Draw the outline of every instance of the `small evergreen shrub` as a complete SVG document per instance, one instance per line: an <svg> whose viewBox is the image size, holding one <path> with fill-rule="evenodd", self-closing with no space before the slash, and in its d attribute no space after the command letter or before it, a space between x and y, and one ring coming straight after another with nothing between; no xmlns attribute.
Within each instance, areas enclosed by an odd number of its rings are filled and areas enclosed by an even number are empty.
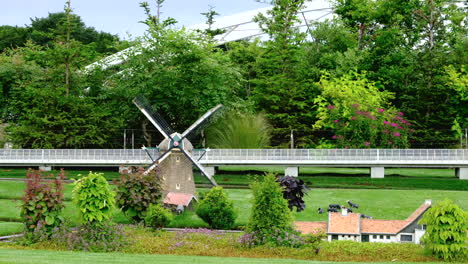
<svg viewBox="0 0 468 264"><path fill-rule="evenodd" d="M237 215L232 202L228 197L221 187L215 187L208 191L204 196L199 203L196 209L196 214L212 228L215 229L228 229L232 228L235 222Z"/></svg>
<svg viewBox="0 0 468 264"><path fill-rule="evenodd" d="M172 212L168 209L164 208L161 204L157 203L159 204L151 204L148 208L145 218L144 218L146 226L148 226L156 229L168 226L173 220L174 216L173 218Z"/></svg>
<svg viewBox="0 0 468 264"><path fill-rule="evenodd" d="M61 212L64 207L63 200L63 181L65 178L65 174L63 170L52 180L45 179L42 173L42 171L29 169L26 176L26 188L25 193L22 199L20 214L25 225L25 238L31 242L47 239L52 233L54 228L60 225L63 219L61 215Z"/></svg>
<svg viewBox="0 0 468 264"><path fill-rule="evenodd" d="M100 224L110 219L115 205L114 194L102 173L94 173L90 172L89 174L76 181L73 190L73 199L79 210L81 223L86 224Z"/></svg>
<svg viewBox="0 0 468 264"><path fill-rule="evenodd" d="M467 236L468 224L468 212L463 210L450 200L446 199L437 203L425 213L419 224L423 224L427 225L426 232L422 238L422 241L429 250L437 257L446 261L465 260L468 258L468 240Z"/></svg>
<svg viewBox="0 0 468 264"><path fill-rule="evenodd" d="M255 233L256 237L263 238L258 240L258 244L262 244L265 241L269 241L276 237L278 233L294 233L292 213L288 207L288 202L283 197L283 189L277 181L275 175L271 173L269 173L264 176L262 181L255 181L250 185L253 192L253 201L251 215L247 228L247 233Z"/></svg>
<svg viewBox="0 0 468 264"><path fill-rule="evenodd" d="M155 204L162 198L162 190L160 178L154 173L150 173L144 176L142 172L132 174L122 175L121 174L120 181L116 182L117 188L117 194L116 198L117 206L123 211L126 216L130 217L133 221L138 222L142 221L145 217L148 208L151 204Z"/></svg>

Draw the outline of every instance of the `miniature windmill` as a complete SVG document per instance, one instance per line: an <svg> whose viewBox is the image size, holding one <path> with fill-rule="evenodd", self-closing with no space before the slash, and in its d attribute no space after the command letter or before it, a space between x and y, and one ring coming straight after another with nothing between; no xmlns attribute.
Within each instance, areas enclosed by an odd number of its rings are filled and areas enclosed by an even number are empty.
<svg viewBox="0 0 468 264"><path fill-rule="evenodd" d="M192 157L191 153L193 149L192 145L186 137L195 131L203 125L209 117L222 108L222 105L218 105L207 112L181 134L174 132L165 120L155 111L151 107L143 96L139 96L132 101L165 138L159 145L159 150L160 156L155 160L150 156L153 161L144 173L146 174L158 167L159 174L163 181L163 190L165 198L165 203L188 206L191 199L194 198L195 186L192 168L192 164L196 166L207 179L215 186L218 186L212 175L208 174L200 163Z"/></svg>

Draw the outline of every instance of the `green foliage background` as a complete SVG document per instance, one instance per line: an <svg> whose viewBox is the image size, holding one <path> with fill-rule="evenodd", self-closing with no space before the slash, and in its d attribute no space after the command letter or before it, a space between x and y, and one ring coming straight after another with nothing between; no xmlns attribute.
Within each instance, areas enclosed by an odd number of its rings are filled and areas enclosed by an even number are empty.
<svg viewBox="0 0 468 264"><path fill-rule="evenodd" d="M264 114L272 127L270 145L276 147L289 146L290 132L294 131L296 147L345 147L343 143L329 138L342 132L325 121L324 103L339 104L341 118L349 118L349 105L360 104L369 113L380 107L388 113L403 112L412 125L413 133L400 133L399 143L385 144L389 139L378 138L381 128L368 120L356 129L348 122L346 127L356 135L349 147L459 148L464 129L468 128L467 79L467 19L465 7L448 1L390 0L331 0L336 17L322 22L311 22L308 32L302 32L293 26L300 16L298 12L305 4L305 0L271 0L272 9L265 15L258 14L255 19L270 40L245 40L216 47L213 35L219 33L214 29L200 33L176 29L174 19L163 20L151 13L150 4L143 4L148 32L144 37L131 41L121 41L116 36L87 27L79 16L67 9L61 13L52 13L44 18L31 18L31 24L24 27L0 26L0 105L2 122L8 123L8 137L18 148L121 148L123 129L132 130L137 139L144 138L138 145L155 145L161 138L154 133L151 125L131 102L135 95L144 94L160 114L177 130L182 131L207 110L219 103L233 109ZM131 45L135 48L126 53L127 62L105 69L84 70L85 66ZM333 97L325 88L352 79L353 83L345 97ZM209 23L216 19L216 10L210 9L206 15ZM369 88L374 87L372 94L363 95L358 92Z"/></svg>

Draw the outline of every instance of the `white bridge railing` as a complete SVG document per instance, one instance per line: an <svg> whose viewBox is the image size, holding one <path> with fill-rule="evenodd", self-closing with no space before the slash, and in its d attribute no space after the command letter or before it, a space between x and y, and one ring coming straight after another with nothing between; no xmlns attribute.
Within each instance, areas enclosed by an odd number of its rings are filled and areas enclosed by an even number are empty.
<svg viewBox="0 0 468 264"><path fill-rule="evenodd" d="M200 159L200 163L208 165L227 164L237 165L250 164L306 165L333 164L353 165L380 164L406 164L432 166L442 165L447 166L468 166L468 149L212 149L208 151L194 150L193 154L196 159ZM143 149L0 149L0 165L35 165L39 164L56 165L97 165L101 166L108 165L143 165L151 163L151 159ZM148 149L154 159L160 155L157 149Z"/></svg>

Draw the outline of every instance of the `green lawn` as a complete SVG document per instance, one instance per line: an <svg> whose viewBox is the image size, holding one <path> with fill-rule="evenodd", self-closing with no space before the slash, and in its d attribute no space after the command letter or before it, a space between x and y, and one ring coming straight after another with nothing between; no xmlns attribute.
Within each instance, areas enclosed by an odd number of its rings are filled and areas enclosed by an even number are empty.
<svg viewBox="0 0 468 264"><path fill-rule="evenodd" d="M417 168L385 168L385 176L397 176L420 177L430 177L455 178L455 174L454 169L441 169L423 168L425 169ZM300 167L299 173L300 175L329 176L349 175L370 176L369 168L339 168L311 167ZM284 173L285 168L280 166L223 166L219 167L220 173L253 173L274 172L280 174Z"/></svg>
<svg viewBox="0 0 468 264"><path fill-rule="evenodd" d="M23 223L15 222L4 222L0 221L0 236L2 236L19 233L22 232L24 226Z"/></svg>
<svg viewBox="0 0 468 264"><path fill-rule="evenodd" d="M93 253L66 251L56 251L34 250L0 248L0 264L14 263L21 264L41 264L58 263L62 264L95 263L137 263L141 264L148 263L168 264L183 263L189 263L194 264L198 263L209 264L211 263L216 264L220 263L227 264L254 264L258 263L279 264L328 264L333 263L348 264L356 262L328 262L282 259L272 259L229 257L186 256L168 255L127 254L119 253ZM379 263L391 263L406 264L411 262L376 262ZM434 264L439 262L423 262L426 264ZM367 262L359 262L364 264Z"/></svg>
<svg viewBox="0 0 468 264"><path fill-rule="evenodd" d="M65 167L66 177L68 179L72 179L72 178L76 179L80 177L79 175L88 175L89 171L104 173L104 174L107 179L116 179L119 177L118 168L113 171L107 170L103 170L99 168L91 168L88 170L69 170ZM27 169L25 168L7 168L3 167L5 168L0 168L0 178L25 178ZM60 170L53 170L49 172L44 172L45 175L53 174L57 174ZM38 169L35 166L34 169Z"/></svg>
<svg viewBox="0 0 468 264"><path fill-rule="evenodd" d="M468 210L468 192L464 191L418 190L380 190L364 189L360 190L356 189L313 189L305 196L306 208L303 212L295 213L295 219L299 221L325 221L328 214L317 214L317 208L320 207L326 209L329 204L336 203L344 205L348 199L360 205L358 212L372 216L377 219L405 219L426 199L432 199L434 202L448 197L465 210ZM235 206L239 213L237 224L241 226L246 224L249 218L252 195L251 191L247 189L225 189L229 196L233 201ZM20 221L19 208L20 200L0 199L0 221ZM170 225L173 227L202 227L207 226L193 212L188 211L183 214L176 216L175 221ZM67 201L65 204L64 214L76 223L78 219L77 210L71 201ZM114 214L114 221L121 223L128 223L128 219L117 209ZM70 188L67 187L66 196L70 196ZM208 189L198 189L199 193Z"/></svg>

